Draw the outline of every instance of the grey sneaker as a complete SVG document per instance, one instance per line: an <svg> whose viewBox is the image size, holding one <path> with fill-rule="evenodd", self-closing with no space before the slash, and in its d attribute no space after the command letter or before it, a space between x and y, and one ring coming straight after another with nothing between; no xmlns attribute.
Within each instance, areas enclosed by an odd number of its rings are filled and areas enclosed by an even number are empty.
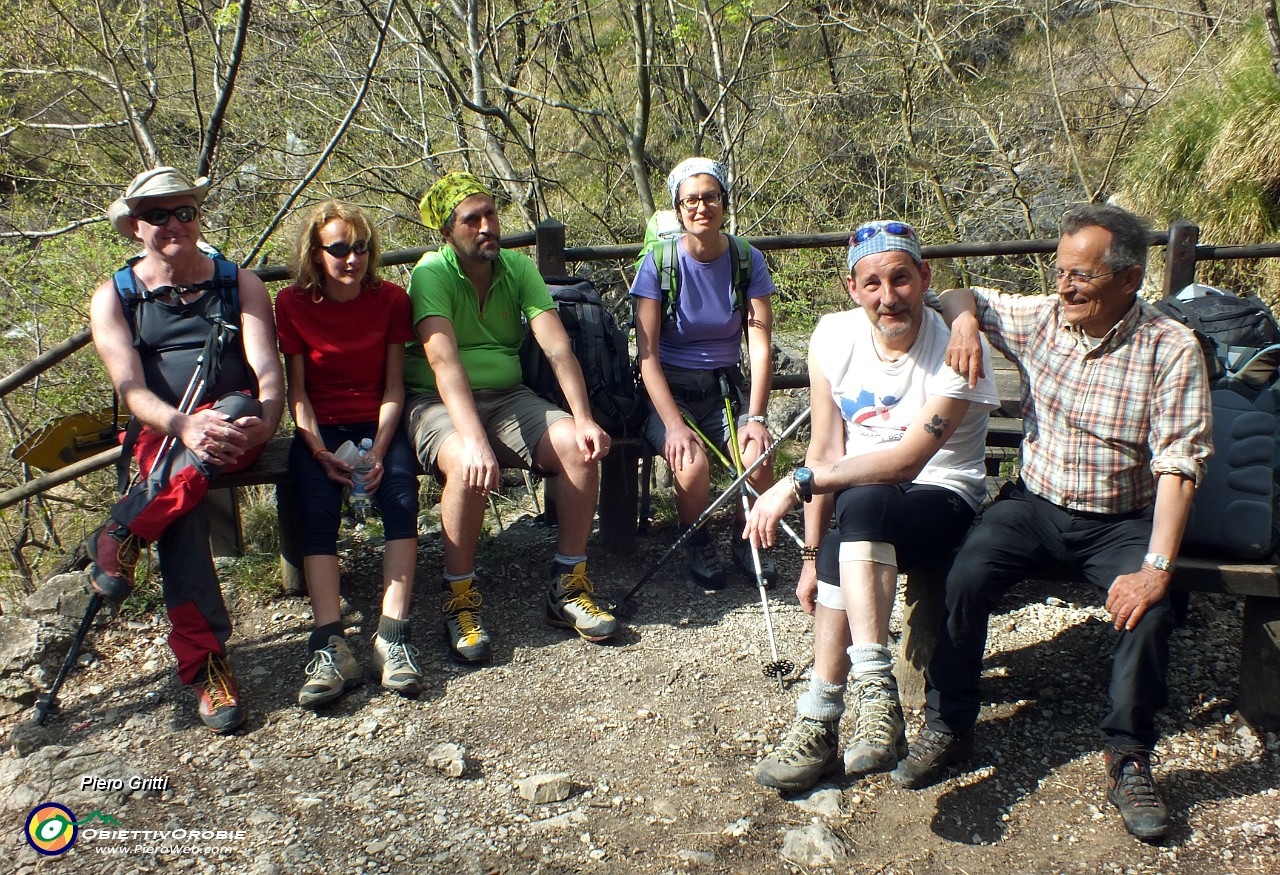
<svg viewBox="0 0 1280 875"><path fill-rule="evenodd" d="M757 783L763 786L790 792L804 791L812 787L837 763L839 743L838 720L820 721L805 717L798 717L778 747L757 765L754 776Z"/></svg>
<svg viewBox="0 0 1280 875"><path fill-rule="evenodd" d="M707 531L703 529L694 534L686 543L685 548L689 558L689 575L692 582L706 591L717 591L725 588L727 581L726 572L714 543Z"/></svg>
<svg viewBox="0 0 1280 875"><path fill-rule="evenodd" d="M849 775L860 775L892 770L908 752L904 719L895 678L890 672L856 678L852 686L854 707L857 715L852 740L844 755L845 772Z"/></svg>
<svg viewBox="0 0 1280 875"><path fill-rule="evenodd" d="M756 584L755 569L752 555L750 542L735 535L731 543L731 552L733 560L740 570L746 575L753 585ZM759 554L761 569L761 573L765 587L771 587L777 582L778 574L776 567L767 550L760 549Z"/></svg>
<svg viewBox="0 0 1280 875"><path fill-rule="evenodd" d="M958 736L924 725L921 729L907 755L890 774L891 779L901 786L912 789L923 788L935 782L947 766L966 759L974 752L974 738L972 729Z"/></svg>
<svg viewBox="0 0 1280 875"><path fill-rule="evenodd" d="M422 690L422 673L417 661L419 653L417 648L407 642L391 642L375 634L373 644L374 657L373 662L375 670L381 671L381 684L384 688L408 696L417 696Z"/></svg>
<svg viewBox="0 0 1280 875"><path fill-rule="evenodd" d="M481 623L479 609L483 600L479 591L475 588L471 579L450 584L443 606L445 618L445 634L451 655L455 660L466 663L486 662L491 656L489 635Z"/></svg>
<svg viewBox="0 0 1280 875"><path fill-rule="evenodd" d="M584 638L593 642L604 641L617 633L620 627L616 618L596 604L592 596L594 588L585 572L586 562L579 562L571 572L565 573L565 567L554 563L550 575L551 585L546 604L546 619L549 624L571 629Z"/></svg>
<svg viewBox="0 0 1280 875"><path fill-rule="evenodd" d="M363 670L351 652L345 638L333 634L325 647L314 652L305 669L307 679L298 696L299 706L306 708L314 708L337 699L347 690L361 683L363 679Z"/></svg>

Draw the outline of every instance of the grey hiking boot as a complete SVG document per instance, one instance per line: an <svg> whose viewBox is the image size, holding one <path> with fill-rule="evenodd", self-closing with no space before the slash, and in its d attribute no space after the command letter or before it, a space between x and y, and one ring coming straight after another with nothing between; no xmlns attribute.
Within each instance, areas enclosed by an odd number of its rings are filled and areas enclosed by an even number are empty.
<svg viewBox="0 0 1280 875"><path fill-rule="evenodd" d="M374 669L381 672L381 685L386 689L408 696L416 696L422 691L422 673L417 661L419 653L416 647L406 641L392 642L385 639L380 635L374 635Z"/></svg>
<svg viewBox="0 0 1280 875"><path fill-rule="evenodd" d="M839 743L838 720L820 721L801 716L796 719L777 748L757 764L754 776L757 784L789 792L799 792L811 788L837 763Z"/></svg>
<svg viewBox="0 0 1280 875"><path fill-rule="evenodd" d="M1119 811L1127 830L1136 837L1145 841L1159 840L1165 837L1169 828L1169 812L1159 796L1151 769L1151 763L1155 755L1146 749L1122 750L1107 746L1104 757L1108 783L1108 798Z"/></svg>
<svg viewBox="0 0 1280 875"><path fill-rule="evenodd" d="M854 734L844 756L845 772L849 775L860 775L892 770L908 752L903 712L900 703L896 681L891 672L865 675L854 680L852 687L854 707L856 714Z"/></svg>
<svg viewBox="0 0 1280 875"><path fill-rule="evenodd" d="M946 767L968 758L974 751L974 738L972 729L959 735L937 730L925 725L921 729L906 756L890 774L891 779L900 786L912 789L923 788L937 781Z"/></svg>
<svg viewBox="0 0 1280 875"><path fill-rule="evenodd" d="M584 639L594 642L601 642L615 635L621 626L612 614L598 606L593 599L593 585L585 573L586 562L580 562L569 572L565 567L554 562L550 574L550 585L546 603L546 619L549 624L571 629Z"/></svg>
<svg viewBox="0 0 1280 875"><path fill-rule="evenodd" d="M717 591L723 589L727 584L726 572L714 543L707 531L703 529L695 533L684 545L689 558L689 576L691 581L705 591Z"/></svg>
<svg viewBox="0 0 1280 875"><path fill-rule="evenodd" d="M325 647L313 652L305 669L307 680L299 692L298 703L302 708L314 708L337 699L349 689L361 683L363 679L363 670L351 652L347 642L342 636L332 635Z"/></svg>
<svg viewBox="0 0 1280 875"><path fill-rule="evenodd" d="M753 585L756 584L755 568L751 550L751 543L735 535L731 543L731 552L734 562L742 572L746 575ZM761 549L759 553L761 568L761 576L766 587L771 587L777 582L778 574L776 567L767 550Z"/></svg>
<svg viewBox="0 0 1280 875"><path fill-rule="evenodd" d="M489 635L481 623L479 611L483 598L475 587L472 579L448 583L443 608L445 619L445 634L451 655L459 662L472 663L487 661L491 656Z"/></svg>

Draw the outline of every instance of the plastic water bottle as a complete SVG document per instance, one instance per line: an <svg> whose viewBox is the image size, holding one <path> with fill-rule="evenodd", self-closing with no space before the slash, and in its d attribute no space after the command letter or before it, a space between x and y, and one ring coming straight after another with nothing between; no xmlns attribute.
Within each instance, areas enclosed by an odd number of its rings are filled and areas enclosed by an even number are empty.
<svg viewBox="0 0 1280 875"><path fill-rule="evenodd" d="M372 472L374 466L373 461L369 456L373 444L371 438L363 438L360 443L360 454L353 468L353 485L350 497L350 508L353 515L357 518L363 518L366 514L369 506L370 498L365 486L365 480Z"/></svg>

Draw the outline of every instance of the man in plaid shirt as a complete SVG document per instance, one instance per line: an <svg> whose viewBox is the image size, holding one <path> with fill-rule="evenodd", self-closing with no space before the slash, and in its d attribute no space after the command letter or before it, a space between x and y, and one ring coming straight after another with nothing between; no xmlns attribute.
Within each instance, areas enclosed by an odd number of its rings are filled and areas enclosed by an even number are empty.
<svg viewBox="0 0 1280 875"><path fill-rule="evenodd" d="M1020 369L1023 430L1021 479L1009 484L968 535L946 581L946 616L929 669L925 725L892 776L901 786L922 787L934 782L946 766L972 753L988 617L1011 586L1044 566L1073 566L1104 592L1115 632L1109 712L1102 721L1109 792L1129 831L1141 839L1159 839L1168 831L1168 813L1156 790L1150 764L1157 737L1155 713L1165 703L1169 637L1174 623L1167 591L1195 489L1211 450L1209 389L1201 348L1192 333L1137 297L1146 264L1148 231L1140 218L1108 204L1074 207L1063 217L1054 273L1056 296L1011 295L983 289L957 289L941 296L953 334L947 362L974 381L980 371L977 331Z"/></svg>

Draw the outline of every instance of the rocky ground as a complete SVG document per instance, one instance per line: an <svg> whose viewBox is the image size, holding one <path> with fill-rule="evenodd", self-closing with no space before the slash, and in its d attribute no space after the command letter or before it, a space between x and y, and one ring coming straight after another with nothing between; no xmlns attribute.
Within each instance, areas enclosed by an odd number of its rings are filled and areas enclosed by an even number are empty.
<svg viewBox="0 0 1280 875"><path fill-rule="evenodd" d="M252 713L241 733L218 739L199 726L192 697L175 681L162 617L118 617L91 637L87 665L72 675L62 694L63 711L38 730L20 723L30 710L4 718L0 730L15 740L0 757L1 869L7 872L133 872L408 873L854 872L859 873L1273 873L1280 870L1280 738L1258 735L1234 713L1240 606L1230 598L1199 596L1173 643L1172 694L1158 774L1176 817L1171 840L1151 847L1129 837L1107 802L1094 726L1104 705L1108 645L1102 612L1087 589L1023 585L993 620L978 760L936 787L912 793L880 777L827 784L800 798L785 798L754 785L750 770L790 722L808 652L809 622L785 584L772 594L771 611L782 654L800 667L784 689L761 674L769 653L758 592L741 579L718 596L692 590L675 560L637 597L638 613L620 640L602 647L571 638L541 622L544 573L553 540L548 530L522 520L484 550L485 616L496 643L493 664L473 669L449 662L437 632L438 545L424 538L414 616L429 685L415 701L366 685L319 714L295 706L310 613L303 597L236 597L233 660ZM365 661L378 615L377 551L364 546L347 553L346 618ZM593 543L591 572L600 590L619 595L662 553L674 535L667 526L642 539L634 556L610 556ZM42 857L25 842L23 825L33 807L51 801L67 806L81 825L76 845L62 856ZM796 550L778 550L785 581L795 579ZM63 612L76 617L84 604L64 596ZM165 788L129 790L131 776ZM31 648L54 650L44 632Z"/></svg>

